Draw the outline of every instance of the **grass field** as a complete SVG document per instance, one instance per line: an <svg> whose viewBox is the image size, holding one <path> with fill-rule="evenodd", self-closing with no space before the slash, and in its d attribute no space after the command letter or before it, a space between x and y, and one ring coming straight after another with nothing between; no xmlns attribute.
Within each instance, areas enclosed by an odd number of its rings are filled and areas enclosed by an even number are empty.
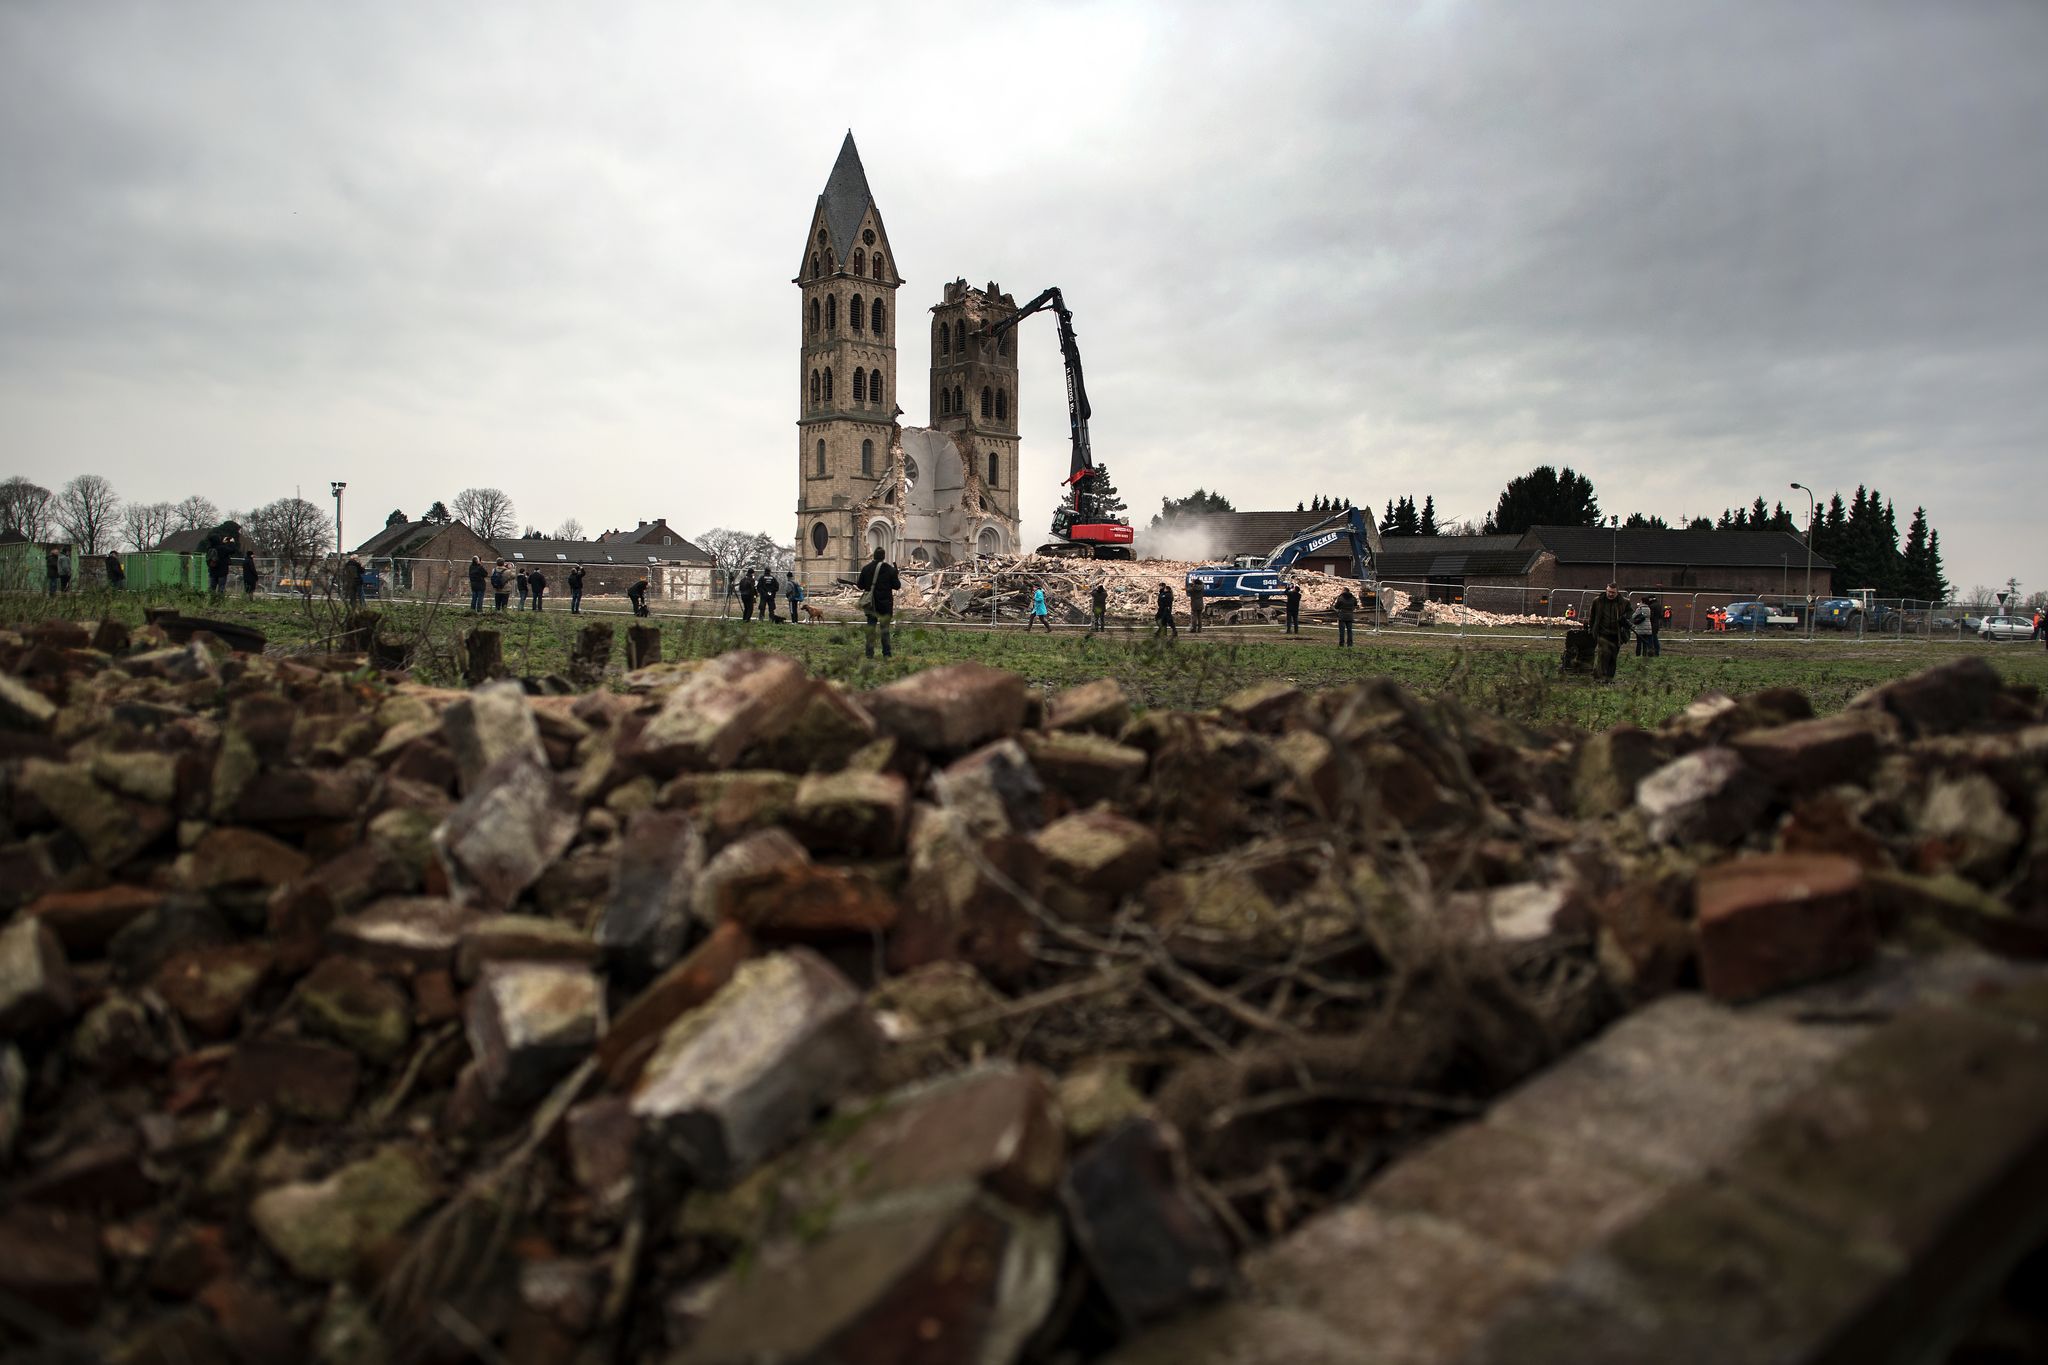
<svg viewBox="0 0 2048 1365"><path fill-rule="evenodd" d="M1869 686L1967 653L1985 654L2010 678L2048 688L2048 652L2028 644L1760 640L1748 637L1668 638L1662 658L1641 660L1625 653L1615 685L1559 675L1557 639L1361 632L1356 649L1338 649L1328 629L1288 638L1269 626L1217 631L1154 642L1149 624L1115 625L1100 638L1074 631L1026 635L1020 628L898 622L893 660L865 659L860 626L844 621L798 626L703 616L658 616L665 659L704 657L747 645L776 649L801 658L814 673L863 689L933 664L974 660L1013 670L1052 690L1103 676L1115 677L1143 705L1202 708L1253 682L1277 678L1314 689L1377 675L1393 676L1425 696L1453 698L1531 726L1599 729L1624 720L1653 725L1708 690L1738 694L1780 684L1804 688L1820 711L1832 711ZM211 602L197 593L0 597L0 623L26 622L57 615L86 620L108 615L139 625L145 606L162 605L261 628L277 653L321 650L332 640L342 617L335 603L284 598ZM503 636L505 662L514 672L534 675L564 672L574 632L593 621L628 624L626 614L603 606L579 618L561 610L484 616ZM475 623L465 609L394 602L382 605L384 635L414 642L422 681L455 684L456 641Z"/></svg>

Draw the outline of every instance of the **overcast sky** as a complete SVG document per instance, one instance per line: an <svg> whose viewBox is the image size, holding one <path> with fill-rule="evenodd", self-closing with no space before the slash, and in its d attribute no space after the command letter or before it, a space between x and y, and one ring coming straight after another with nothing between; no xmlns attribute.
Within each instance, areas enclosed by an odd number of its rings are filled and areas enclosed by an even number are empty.
<svg viewBox="0 0 2048 1365"><path fill-rule="evenodd" d="M590 531L662 515L685 533L720 524L795 534L800 260L811 209L850 126L903 270L900 389L909 422L924 422L925 331L911 323L956 275L1027 295L1059 283L1075 313L1094 406L1093 443L1139 519L1199 484L1259 510L1333 491L1371 504L1432 493L1442 516L1484 516L1507 479L1545 461L1589 474L1605 510L1714 515L1728 504L1867 483L1934 518L1956 583L2048 584L2041 526L2048 408L2048 5L2039 0L1689 0L1283 4L748 5L7 0L0 16L0 476L105 473L129 499L205 496L238 508L347 479L348 540L472 484L500 485L542 531L573 515ZM1026 536L1041 534L1068 463L1059 355L1050 324L1024 338L1022 416Z"/></svg>

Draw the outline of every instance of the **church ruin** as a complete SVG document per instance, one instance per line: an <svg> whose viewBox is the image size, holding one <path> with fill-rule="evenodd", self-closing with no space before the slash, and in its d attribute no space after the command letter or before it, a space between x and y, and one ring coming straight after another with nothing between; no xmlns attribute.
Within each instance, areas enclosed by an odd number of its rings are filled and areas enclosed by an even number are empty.
<svg viewBox="0 0 2048 1365"><path fill-rule="evenodd" d="M802 294L798 488L797 573L812 590L852 576L878 545L906 571L1018 550L1018 375L1014 332L990 342L981 334L988 324L1016 310L1015 301L992 282L979 290L956 278L930 312L929 427L905 427L898 402L897 291L903 281L850 131L816 206L796 280Z"/></svg>

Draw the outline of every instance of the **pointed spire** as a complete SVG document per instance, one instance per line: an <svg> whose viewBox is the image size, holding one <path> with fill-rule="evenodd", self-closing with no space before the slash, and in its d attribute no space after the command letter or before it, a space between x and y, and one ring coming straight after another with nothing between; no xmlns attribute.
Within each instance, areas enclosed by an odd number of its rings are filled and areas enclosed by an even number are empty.
<svg viewBox="0 0 2048 1365"><path fill-rule="evenodd" d="M872 204L872 196L852 133L849 129L819 201L828 228L830 244L838 260L843 263L850 255L862 219Z"/></svg>

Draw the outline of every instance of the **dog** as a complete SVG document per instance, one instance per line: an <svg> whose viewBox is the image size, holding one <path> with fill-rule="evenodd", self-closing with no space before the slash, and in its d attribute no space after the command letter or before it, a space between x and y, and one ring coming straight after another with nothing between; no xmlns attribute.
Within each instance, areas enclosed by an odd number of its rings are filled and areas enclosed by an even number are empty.
<svg viewBox="0 0 2048 1365"><path fill-rule="evenodd" d="M800 604L807 621L821 623L825 621L825 613L819 608L807 602Z"/></svg>

